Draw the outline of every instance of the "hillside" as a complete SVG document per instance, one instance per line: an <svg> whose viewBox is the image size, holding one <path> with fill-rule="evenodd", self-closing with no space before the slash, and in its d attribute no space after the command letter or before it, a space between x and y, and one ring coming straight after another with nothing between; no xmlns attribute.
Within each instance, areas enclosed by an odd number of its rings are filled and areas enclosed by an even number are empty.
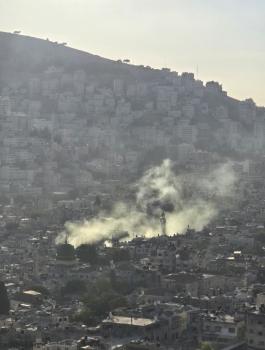
<svg viewBox="0 0 265 350"><path fill-rule="evenodd" d="M1 73L1 79L7 81L13 78L15 73L23 78L23 73L33 74L37 74L43 70L48 66L62 65L66 70L77 69L84 69L88 75L100 74L98 75L110 74L133 75L137 78L140 72L137 68L131 65L121 65L114 61L82 51L65 46L66 43L51 42L48 38L45 40L22 35L0 32L0 51ZM144 77L147 79L150 75L148 71L144 71Z"/></svg>
<svg viewBox="0 0 265 350"><path fill-rule="evenodd" d="M187 167L197 172L215 162L227 157L239 160L262 156L265 143L264 132L265 108L257 108L253 100L239 101L227 96L221 85L215 82L205 83L195 79L193 73L184 73L180 75L167 69L160 70L113 61L46 40L1 32L0 37L0 107L1 147L0 190L8 193L41 195L57 191L69 191L82 188L95 188L110 180L120 180L129 181L139 175L143 169L167 157L172 159L182 167Z"/></svg>

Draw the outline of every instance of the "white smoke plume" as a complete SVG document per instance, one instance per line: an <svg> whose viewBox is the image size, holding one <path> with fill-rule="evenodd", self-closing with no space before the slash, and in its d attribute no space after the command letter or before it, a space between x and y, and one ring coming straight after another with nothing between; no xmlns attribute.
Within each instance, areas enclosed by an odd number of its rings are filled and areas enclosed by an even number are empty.
<svg viewBox="0 0 265 350"><path fill-rule="evenodd" d="M99 241L106 240L124 231L128 231L132 238L133 234L143 235L149 237L158 235L161 231L159 217L163 209L166 213L167 225L167 234L184 233L188 225L196 230L200 230L214 219L218 214L221 202L233 196L236 180L231 164L227 163L220 166L208 174L197 176L189 174L181 175L176 175L173 169L174 165L170 160L164 160L162 164L147 171L135 186L136 194L136 202L131 204L125 203L117 203L109 214L102 212L96 217L88 221L80 222L67 222L65 225L65 231L60 234L57 239L58 243L62 242L67 234L69 243L76 247L82 244L89 243L95 243Z"/></svg>

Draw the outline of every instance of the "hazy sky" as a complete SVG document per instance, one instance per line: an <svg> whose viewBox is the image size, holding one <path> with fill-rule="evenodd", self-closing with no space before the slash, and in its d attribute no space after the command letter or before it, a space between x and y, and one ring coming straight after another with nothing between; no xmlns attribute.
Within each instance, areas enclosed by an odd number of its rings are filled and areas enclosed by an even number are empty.
<svg viewBox="0 0 265 350"><path fill-rule="evenodd" d="M155 67L169 67L177 71L196 71L196 66L199 66L199 78L205 81L214 80L221 82L230 95L242 99L252 97L260 105L265 105L265 0L0 0L0 30L7 31L21 30L23 34L59 41L66 41L69 46L81 49L113 59L128 58L135 64L143 64Z"/></svg>

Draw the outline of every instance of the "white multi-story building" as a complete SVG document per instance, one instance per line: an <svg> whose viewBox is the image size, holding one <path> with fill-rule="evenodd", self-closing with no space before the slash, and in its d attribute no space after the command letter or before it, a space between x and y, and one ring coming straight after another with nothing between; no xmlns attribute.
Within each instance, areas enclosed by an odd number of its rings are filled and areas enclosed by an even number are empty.
<svg viewBox="0 0 265 350"><path fill-rule="evenodd" d="M41 340L38 340L33 346L33 350L77 350L77 344L71 341L52 342L45 344L43 344Z"/></svg>

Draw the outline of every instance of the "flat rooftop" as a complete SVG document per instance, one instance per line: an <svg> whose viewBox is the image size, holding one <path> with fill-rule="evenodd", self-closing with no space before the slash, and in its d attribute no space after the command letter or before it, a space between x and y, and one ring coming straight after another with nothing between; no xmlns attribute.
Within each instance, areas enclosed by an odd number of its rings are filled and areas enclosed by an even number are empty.
<svg viewBox="0 0 265 350"><path fill-rule="evenodd" d="M156 321L152 319L144 318L127 317L123 316L113 316L103 320L103 323L112 324L128 325L142 327L148 326L156 323Z"/></svg>
<svg viewBox="0 0 265 350"><path fill-rule="evenodd" d="M34 296L41 296L42 294L36 291L32 290L27 290L22 293L24 294Z"/></svg>
<svg viewBox="0 0 265 350"><path fill-rule="evenodd" d="M234 323L235 321L234 317L229 315L219 315L209 314L206 316L206 320L213 322L230 323Z"/></svg>

